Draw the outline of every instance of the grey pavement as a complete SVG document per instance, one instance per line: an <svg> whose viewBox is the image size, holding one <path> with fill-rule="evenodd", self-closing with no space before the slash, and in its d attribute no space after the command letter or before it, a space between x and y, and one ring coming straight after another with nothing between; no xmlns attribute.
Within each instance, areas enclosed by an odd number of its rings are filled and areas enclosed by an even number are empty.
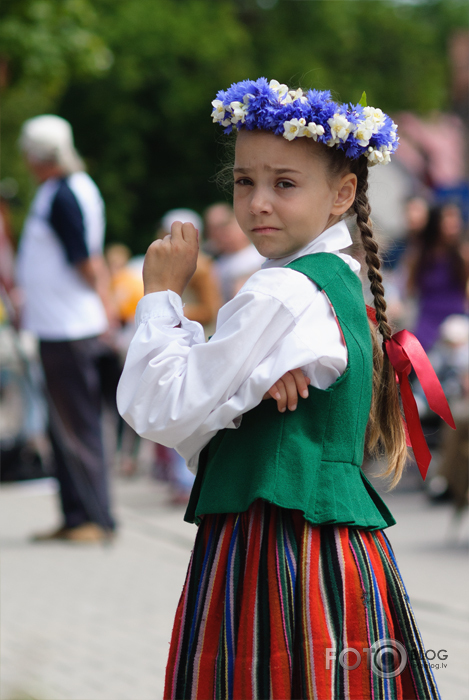
<svg viewBox="0 0 469 700"><path fill-rule="evenodd" d="M183 509L169 506L166 487L143 474L133 479L114 478L114 492L120 532L114 543L108 546L55 543L32 544L27 539L33 532L51 528L59 522L54 480L1 486L0 493L1 596L1 700L159 700L162 696L164 672L174 614L181 590L196 529L183 521ZM456 529L451 527L452 511L450 504L431 505L422 493L402 490L383 495L399 523L386 531L394 549L427 650L446 650L447 658L434 671L443 700L465 700L469 697L468 588L468 548L467 515Z"/></svg>

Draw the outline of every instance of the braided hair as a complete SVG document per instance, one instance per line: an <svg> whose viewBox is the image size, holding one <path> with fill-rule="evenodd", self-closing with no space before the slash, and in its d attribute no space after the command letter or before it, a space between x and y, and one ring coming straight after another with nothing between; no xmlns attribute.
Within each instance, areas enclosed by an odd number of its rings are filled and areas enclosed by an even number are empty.
<svg viewBox="0 0 469 700"><path fill-rule="evenodd" d="M373 298L379 332L382 338L382 345L378 341L376 327L371 327L373 347L373 395L367 434L367 451L376 455L382 447L388 459L388 467L380 476L385 477L392 476L391 487L395 486L400 479L407 459L407 448L399 400L399 394L394 371L384 347L385 342L393 334L386 315L387 304L385 300L382 276L380 272L381 262L379 255L377 242L373 235L372 223L370 218L371 210L367 195L368 185L368 165L364 158L360 158L352 164L351 171L357 175L357 188L353 207L365 254L365 260L368 269L367 273Z"/></svg>
<svg viewBox="0 0 469 700"><path fill-rule="evenodd" d="M333 178L351 172L357 176L357 188L353 204L347 215L355 214L357 225L364 251L370 289L374 299L377 327L370 321L370 327L373 350L373 386L372 401L366 437L366 448L369 455L378 456L382 451L386 455L388 463L387 469L379 475L382 477L391 477L390 488L394 487L400 479L407 459L407 448L404 428L400 406L399 393L394 371L385 350L385 342L392 336L392 330L387 318L383 281L380 271L381 263L378 244L373 235L372 221L370 217L371 209L368 199L368 162L364 156L352 161L340 150L315 144L316 151L324 157L329 175ZM380 334L381 342L377 339Z"/></svg>

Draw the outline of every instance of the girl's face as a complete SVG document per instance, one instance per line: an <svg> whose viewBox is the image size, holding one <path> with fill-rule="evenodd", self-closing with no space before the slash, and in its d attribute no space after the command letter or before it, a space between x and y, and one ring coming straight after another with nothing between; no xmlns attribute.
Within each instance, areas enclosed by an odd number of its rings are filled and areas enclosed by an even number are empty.
<svg viewBox="0 0 469 700"><path fill-rule="evenodd" d="M271 258L280 258L295 253L340 219L353 203L356 189L356 175L349 173L332 178L328 173L325 160L316 145L305 138L289 141L270 132L256 130L252 131L240 131L237 137L234 171L234 208L237 220L245 234L253 243L261 255Z"/></svg>
<svg viewBox="0 0 469 700"><path fill-rule="evenodd" d="M461 213L459 207L450 204L444 207L441 212L440 231L440 239L446 244L451 245L457 243L463 231L463 223Z"/></svg>

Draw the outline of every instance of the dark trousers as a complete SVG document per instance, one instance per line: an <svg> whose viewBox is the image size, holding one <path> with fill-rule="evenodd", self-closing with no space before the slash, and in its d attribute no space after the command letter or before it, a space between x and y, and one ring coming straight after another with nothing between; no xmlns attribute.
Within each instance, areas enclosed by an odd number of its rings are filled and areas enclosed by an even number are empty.
<svg viewBox="0 0 469 700"><path fill-rule="evenodd" d="M102 433L102 367L109 350L97 337L69 341L40 341L40 351L46 382L50 412L50 432L56 467L56 474L60 487L60 499L66 527L75 527L86 522L95 522L107 529L115 529L115 524L110 509L108 476L104 453Z"/></svg>

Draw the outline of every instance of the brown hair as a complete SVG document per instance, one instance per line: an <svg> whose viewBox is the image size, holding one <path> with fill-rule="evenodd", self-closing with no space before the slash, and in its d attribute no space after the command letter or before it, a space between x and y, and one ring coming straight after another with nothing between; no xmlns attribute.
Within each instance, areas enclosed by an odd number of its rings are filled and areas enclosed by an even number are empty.
<svg viewBox="0 0 469 700"><path fill-rule="evenodd" d="M392 332L386 316L387 305L384 296L384 289L380 272L381 262L379 255L377 242L373 235L372 221L370 217L371 209L368 199L368 164L366 158L362 156L355 160L348 159L342 151L321 145L322 154L326 160L329 173L334 177L352 171L357 177L357 188L354 202L349 213L354 213L364 249L367 272L376 312L377 328L370 322L373 351L373 387L372 402L366 436L366 449L372 455L377 456L384 450L388 463L387 469L378 476L391 477L390 488L396 486L401 477L407 458L406 441L399 400L399 393L394 370L387 355L383 350L385 341L391 337ZM378 339L378 331L382 338L381 344Z"/></svg>
<svg viewBox="0 0 469 700"><path fill-rule="evenodd" d="M430 210L428 220L425 226L420 232L415 242L416 251L410 267L408 286L410 292L419 292L423 274L430 269L435 260L438 247L442 248L446 259L449 263L451 272L455 285L459 285L463 292L468 280L468 274L463 256L461 252L461 241L463 230L463 225L461 219L461 238L450 242L444 240L442 236L442 225L445 211L455 208L459 210L458 204L448 202L444 204L434 207Z"/></svg>

